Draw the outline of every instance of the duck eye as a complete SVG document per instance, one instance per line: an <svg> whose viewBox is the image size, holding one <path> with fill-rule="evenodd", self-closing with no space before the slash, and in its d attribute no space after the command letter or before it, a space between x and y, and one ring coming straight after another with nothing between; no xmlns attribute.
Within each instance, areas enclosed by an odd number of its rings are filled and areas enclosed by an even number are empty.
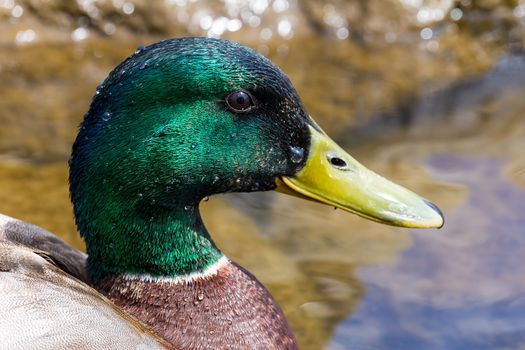
<svg viewBox="0 0 525 350"><path fill-rule="evenodd" d="M230 93L226 98L226 102L229 108L234 112L246 112L252 109L255 105L252 96L246 91L242 90L238 90Z"/></svg>

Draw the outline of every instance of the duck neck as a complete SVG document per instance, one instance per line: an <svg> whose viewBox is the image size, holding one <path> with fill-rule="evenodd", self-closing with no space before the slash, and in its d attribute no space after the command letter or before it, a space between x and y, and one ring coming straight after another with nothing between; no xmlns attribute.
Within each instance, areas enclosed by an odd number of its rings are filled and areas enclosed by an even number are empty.
<svg viewBox="0 0 525 350"><path fill-rule="evenodd" d="M168 277L172 278L198 276L213 268L223 256L212 240L203 223L196 203L169 208L151 205L139 209L118 212L112 214L111 210L106 211L103 217L98 216L96 220L90 220L89 225L78 225L86 228L88 233L80 231L86 240L88 258L88 271L92 280L95 284L104 278L114 275L127 275L142 277L151 280L158 278Z"/></svg>

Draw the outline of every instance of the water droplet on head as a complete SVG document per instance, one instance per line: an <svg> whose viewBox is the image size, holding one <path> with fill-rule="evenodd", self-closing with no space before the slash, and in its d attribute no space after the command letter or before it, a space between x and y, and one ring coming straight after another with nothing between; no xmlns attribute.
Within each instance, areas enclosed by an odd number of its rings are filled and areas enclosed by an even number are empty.
<svg viewBox="0 0 525 350"><path fill-rule="evenodd" d="M102 118L103 121L109 121L111 118L111 113L107 111L103 113Z"/></svg>
<svg viewBox="0 0 525 350"><path fill-rule="evenodd" d="M291 146L290 149L291 152L290 157L291 161L296 164L301 162L304 158L304 148Z"/></svg>
<svg viewBox="0 0 525 350"><path fill-rule="evenodd" d="M194 143L193 143L190 145L190 149L194 149L198 146Z"/></svg>
<svg viewBox="0 0 525 350"><path fill-rule="evenodd" d="M137 54L138 54L145 50L145 46L141 45L137 47L134 53Z"/></svg>
<svg viewBox="0 0 525 350"><path fill-rule="evenodd" d="M96 95L100 94L104 88L104 86L105 85L101 84L97 86L96 91Z"/></svg>
<svg viewBox="0 0 525 350"><path fill-rule="evenodd" d="M143 193L141 192L139 192L138 195L138 197L142 198L143 197Z"/></svg>
<svg viewBox="0 0 525 350"><path fill-rule="evenodd" d="M185 207L184 205L184 210L189 211L191 208L191 206L187 205Z"/></svg>
<svg viewBox="0 0 525 350"><path fill-rule="evenodd" d="M209 196L205 196L203 199L203 201L207 202L209 200Z"/></svg>
<svg viewBox="0 0 525 350"><path fill-rule="evenodd" d="M149 65L149 60L148 60L144 62L140 65L139 69L141 70L146 69Z"/></svg>
<svg viewBox="0 0 525 350"><path fill-rule="evenodd" d="M204 294L203 293L199 293L197 297L198 300L201 301L204 299Z"/></svg>

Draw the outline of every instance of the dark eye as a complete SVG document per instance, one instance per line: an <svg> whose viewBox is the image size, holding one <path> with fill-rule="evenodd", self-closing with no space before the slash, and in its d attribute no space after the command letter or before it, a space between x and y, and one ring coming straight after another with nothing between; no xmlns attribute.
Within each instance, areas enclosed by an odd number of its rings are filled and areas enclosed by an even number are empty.
<svg viewBox="0 0 525 350"><path fill-rule="evenodd" d="M228 106L232 111L237 112L246 112L252 109L255 105L252 96L246 91L242 90L238 90L230 93L226 98L226 102Z"/></svg>

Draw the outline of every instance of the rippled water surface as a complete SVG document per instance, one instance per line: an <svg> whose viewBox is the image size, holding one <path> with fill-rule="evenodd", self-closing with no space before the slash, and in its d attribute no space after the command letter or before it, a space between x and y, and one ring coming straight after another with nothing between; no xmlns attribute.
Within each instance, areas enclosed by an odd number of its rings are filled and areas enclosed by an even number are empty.
<svg viewBox="0 0 525 350"><path fill-rule="evenodd" d="M525 349L525 265L525 56L522 52L524 5L516 1L475 2L423 1L172 1L149 3L145 1L0 1L0 212L46 227L81 249L83 244L74 227L67 191L67 159L78 125L97 86L112 67L134 51L134 47L168 37L188 35L219 36L234 39L261 51L282 67L294 83L309 110L323 128L365 165L439 204L447 219L442 230L407 230L375 224L342 211L274 193L220 195L202 204L205 221L221 249L256 275L267 286L283 308L303 349Z"/></svg>

